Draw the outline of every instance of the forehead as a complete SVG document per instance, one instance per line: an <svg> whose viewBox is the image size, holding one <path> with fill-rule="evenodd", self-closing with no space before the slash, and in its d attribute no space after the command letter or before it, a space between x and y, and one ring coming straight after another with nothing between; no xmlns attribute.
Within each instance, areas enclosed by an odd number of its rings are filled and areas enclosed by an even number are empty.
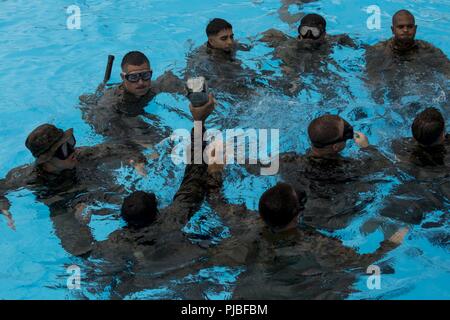
<svg viewBox="0 0 450 320"><path fill-rule="evenodd" d="M396 18L395 16L394 25L407 25L414 24L415 22L413 17L408 14L404 13L405 14L399 14Z"/></svg>
<svg viewBox="0 0 450 320"><path fill-rule="evenodd" d="M221 38L219 37L229 36L233 35L233 29L226 29L222 30L215 36Z"/></svg>
<svg viewBox="0 0 450 320"><path fill-rule="evenodd" d="M127 65L126 66L126 70L124 70L128 73L135 72L148 71L150 70L150 66L146 63L142 63L144 64L138 66L129 64Z"/></svg>

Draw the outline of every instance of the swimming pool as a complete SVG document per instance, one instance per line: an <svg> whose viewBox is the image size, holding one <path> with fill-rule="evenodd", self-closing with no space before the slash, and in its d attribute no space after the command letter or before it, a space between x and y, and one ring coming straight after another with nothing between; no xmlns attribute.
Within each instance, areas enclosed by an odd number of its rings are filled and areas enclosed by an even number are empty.
<svg viewBox="0 0 450 320"><path fill-rule="evenodd" d="M102 79L107 55L121 57L130 50L140 50L149 56L157 77L169 68L179 75L186 65L186 53L205 42L204 29L210 18L221 17L233 23L236 38L253 43L257 34L270 28L275 28L294 35L296 28L280 19L281 2L274 0L192 1L188 3L176 0L119 1L47 1L36 5L29 1L3 1L0 5L0 25L2 44L0 48L0 84L2 88L0 110L0 178L15 167L32 161L32 156L24 146L27 134L39 124L49 122L63 128L74 128L79 145L93 145L104 140L81 119L78 98L82 93L93 92ZM303 92L296 98L262 92L249 100L224 109L224 115L237 119L237 126L259 128L286 128L288 134L281 137L281 151L305 151L308 145L306 127L311 119L325 112L334 112L352 120L356 128L368 134L370 141L387 155L391 155L389 143L392 137L408 136L414 114L402 108L409 103L418 101L441 108L447 120L450 114L448 97L449 85L420 91L420 83L411 83L411 93L396 103L378 103L373 100L363 81L363 51L345 48L334 51L333 57L344 68L336 71L349 85L350 91L325 102L317 91ZM17 231L10 230L4 220L0 220L0 299L107 299L111 297L111 288L96 286L96 280L102 277L95 273L95 261L86 262L65 252L54 232L47 207L37 201L29 190L19 190L8 194ZM431 42L450 57L450 6L447 0L425 1L379 1L321 0L300 6L290 5L289 12L293 15L299 12L320 13L328 19L328 32L332 34L347 33L359 42L373 44L390 37L390 15L403 7L415 13L419 25L418 38ZM416 299L450 299L450 256L448 244L449 227L447 223L438 230L413 225L405 243L387 256L396 273L383 275L383 290L370 290L365 286L367 277L360 277L354 285L358 290L349 299ZM196 283L202 283L204 299L228 299L243 269L218 265L156 287L149 287L121 298L134 299L180 298L183 288ZM124 168L117 172L117 179L128 188L134 183L138 189L158 190L161 206L168 205L182 177L183 168L175 167L164 155L149 164L149 175L145 179L133 176ZM361 252L372 252L382 239L379 229L366 235L360 231L364 222L376 215L385 198L400 182L395 179L380 179L370 206L346 228L336 232L346 245L357 248ZM232 178L237 168L231 168L224 189L229 202L244 202L254 210L263 191L277 181L276 177L248 177L243 182ZM227 228L210 208L204 207L187 227L190 232L213 232L219 240L227 236ZM239 56L247 66L259 70L277 70L277 63L270 60L268 47L256 43L254 49ZM95 217L90 225L97 240L102 240L124 223L115 216ZM77 290L67 290L67 267L76 264L89 271L94 280ZM74 4L81 8L81 29L69 30L66 25L68 6ZM364 9L375 4L381 8L381 29L369 30L366 23L370 15ZM153 103L157 105L187 105L185 98L162 94ZM434 221L450 211L449 195L444 195L445 211L427 213L427 221ZM187 127L189 120L181 116L165 120L172 129ZM115 63L111 82L119 82L119 63ZM353 146L346 152L351 154L356 150ZM413 92L422 92L423 96L419 97ZM444 240L437 244L436 237ZM198 221L206 221L201 227Z"/></svg>

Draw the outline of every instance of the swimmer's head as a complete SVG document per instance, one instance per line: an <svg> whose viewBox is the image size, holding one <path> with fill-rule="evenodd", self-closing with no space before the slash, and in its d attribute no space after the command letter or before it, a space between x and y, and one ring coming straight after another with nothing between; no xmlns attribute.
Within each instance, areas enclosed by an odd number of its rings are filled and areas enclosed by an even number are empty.
<svg viewBox="0 0 450 320"><path fill-rule="evenodd" d="M209 46L213 48L222 50L227 53L231 53L233 50L235 44L234 39L233 29L231 24L225 20L217 18L211 20L207 26L206 31Z"/></svg>
<svg viewBox="0 0 450 320"><path fill-rule="evenodd" d="M26 146L36 159L35 164L44 171L49 173L58 174L66 170L71 170L75 168L77 164L76 151L75 147L76 141L73 133L73 129L69 129L65 131L50 124L43 124L34 129L28 136L25 143Z"/></svg>
<svg viewBox="0 0 450 320"><path fill-rule="evenodd" d="M436 145L441 144L445 141L445 121L441 113L435 108L427 108L416 117L412 125L412 133L415 140L420 144L427 147Z"/></svg>
<svg viewBox="0 0 450 320"><path fill-rule="evenodd" d="M125 198L121 209L121 213L122 217L126 222L129 227L136 228L141 228L149 225L155 221L157 217L158 212L157 205L157 200L155 194L138 191L131 194Z"/></svg>
<svg viewBox="0 0 450 320"><path fill-rule="evenodd" d="M312 146L313 152L317 155L335 155L342 151L346 146L346 141L352 139L354 135L353 128L347 121L336 115L324 115L312 121L308 128L308 133Z"/></svg>
<svg viewBox="0 0 450 320"><path fill-rule="evenodd" d="M284 183L280 183L263 193L259 201L259 212L261 217L266 224L275 231L279 231L294 227L298 224L298 218L304 208L307 198L305 192L300 190L295 190L291 185Z"/></svg>
<svg viewBox="0 0 450 320"><path fill-rule="evenodd" d="M320 40L324 38L326 34L326 20L321 16L317 14L307 14L302 20L298 30L299 35L299 39L309 41L315 41Z"/></svg>
<svg viewBox="0 0 450 320"><path fill-rule="evenodd" d="M399 49L405 48L406 49L410 47L414 44L417 28L413 14L407 10L400 10L394 14L392 21L392 26L391 28L394 36L394 40L396 44Z"/></svg>
<svg viewBox="0 0 450 320"><path fill-rule="evenodd" d="M122 70L121 77L126 91L138 97L142 97L148 93L151 87L151 83L152 71L148 58L142 53L138 51L133 51L126 54L123 58L121 65Z"/></svg>

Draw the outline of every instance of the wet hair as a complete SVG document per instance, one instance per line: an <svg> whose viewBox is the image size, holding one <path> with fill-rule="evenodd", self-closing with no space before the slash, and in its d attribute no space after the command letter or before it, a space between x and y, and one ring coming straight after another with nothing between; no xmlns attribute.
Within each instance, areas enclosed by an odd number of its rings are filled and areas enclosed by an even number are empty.
<svg viewBox="0 0 450 320"><path fill-rule="evenodd" d="M215 35L216 35L223 30L225 30L232 29L232 25L224 19L216 18L209 22L206 28L206 33L208 37Z"/></svg>
<svg viewBox="0 0 450 320"><path fill-rule="evenodd" d="M441 113L435 108L427 108L416 117L412 125L412 132L414 139L424 146L429 146L436 142L445 130L445 121Z"/></svg>
<svg viewBox="0 0 450 320"><path fill-rule="evenodd" d="M158 211L157 208L157 201L156 197L154 193L147 193L142 191L138 191L131 194L125 198L121 209L121 213L122 217L130 227L139 228L147 226L154 222L156 220Z"/></svg>
<svg viewBox="0 0 450 320"><path fill-rule="evenodd" d="M136 51L131 51L126 54L123 58L121 64L121 68L124 69L128 65L140 66L141 65L145 63L149 65L150 67L150 63L148 58L142 52Z"/></svg>
<svg viewBox="0 0 450 320"><path fill-rule="evenodd" d="M263 193L259 201L259 212L261 217L267 225L273 228L281 228L287 225L298 215L300 210L303 209L303 205L306 201L306 194L302 191L297 192L297 198L294 193L295 191L291 185L284 183L280 183Z"/></svg>
<svg viewBox="0 0 450 320"><path fill-rule="evenodd" d="M300 33L300 30L302 26L315 26L319 27L324 31L326 31L326 20L321 16L317 14L306 14L301 21L300 25L298 28L298 33Z"/></svg>
<svg viewBox="0 0 450 320"><path fill-rule="evenodd" d="M398 16L403 15L407 15L413 18L414 23L415 25L415 18L413 14L409 11L404 9L401 10L397 11L394 15L392 19L392 24L394 27L395 23L395 22Z"/></svg>
<svg viewBox="0 0 450 320"><path fill-rule="evenodd" d="M336 115L325 115L320 117L313 120L310 124L308 128L308 134L310 139L313 146L318 145L325 145L330 142L336 140L340 136L341 132L340 127L340 123L343 119Z"/></svg>

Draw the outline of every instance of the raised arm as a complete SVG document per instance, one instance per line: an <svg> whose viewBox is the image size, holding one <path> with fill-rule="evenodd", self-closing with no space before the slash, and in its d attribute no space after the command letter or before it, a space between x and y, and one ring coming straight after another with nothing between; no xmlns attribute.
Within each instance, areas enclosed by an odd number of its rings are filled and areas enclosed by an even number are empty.
<svg viewBox="0 0 450 320"><path fill-rule="evenodd" d="M364 272L367 268L367 267L373 264L387 255L391 251L395 249L402 244L406 235L410 229L406 228L402 228L397 231L394 235L387 240L381 242L380 246L374 253L368 254L363 254L358 257L356 264L360 267L364 269Z"/></svg>
<svg viewBox="0 0 450 320"><path fill-rule="evenodd" d="M14 169L9 172L4 179L0 179L0 214L6 218L8 225L11 229L15 230L15 226L14 221L12 215L9 210L11 205L9 201L6 197L6 194L11 191L14 191L20 188L27 187L28 181L32 179L33 171L33 166L29 165L25 165Z"/></svg>
<svg viewBox="0 0 450 320"><path fill-rule="evenodd" d="M200 107L194 107L190 104L190 110L193 117L195 127L191 132L191 143L190 147L191 163L187 165L181 185L174 197L173 203L165 210L172 212L164 215L165 222L179 226L185 224L188 220L198 209L206 193L207 169L207 165L203 160L203 151L205 147L203 142L204 122L214 109L215 105L214 97L210 95L208 103ZM202 158L202 163L195 163L195 152L201 152ZM198 126L201 126L201 133L201 137L196 137L195 132L200 129ZM201 145L201 149L197 150L197 143ZM196 138L200 138L202 141L195 141Z"/></svg>

